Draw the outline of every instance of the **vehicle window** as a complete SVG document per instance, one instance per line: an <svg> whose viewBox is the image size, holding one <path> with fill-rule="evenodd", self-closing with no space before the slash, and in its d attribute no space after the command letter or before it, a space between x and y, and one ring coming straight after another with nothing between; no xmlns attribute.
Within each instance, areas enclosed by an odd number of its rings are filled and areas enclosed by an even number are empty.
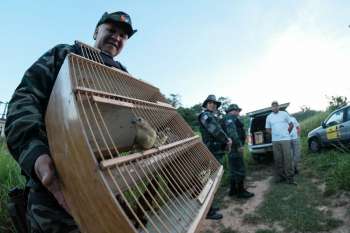
<svg viewBox="0 0 350 233"><path fill-rule="evenodd" d="M348 107L347 110L347 121L350 121L350 107Z"/></svg>
<svg viewBox="0 0 350 233"><path fill-rule="evenodd" d="M344 111L339 111L337 112L336 112L327 120L326 124L327 126L331 126L339 124L343 122L343 115Z"/></svg>

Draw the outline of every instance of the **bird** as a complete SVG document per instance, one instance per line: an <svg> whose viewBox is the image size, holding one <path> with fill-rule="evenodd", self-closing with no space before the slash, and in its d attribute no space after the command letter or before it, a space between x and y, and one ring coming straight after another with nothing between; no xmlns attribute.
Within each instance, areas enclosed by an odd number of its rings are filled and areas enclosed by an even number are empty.
<svg viewBox="0 0 350 233"><path fill-rule="evenodd" d="M144 150L150 149L154 147L158 147L162 145L166 142L167 138L167 136L166 135L158 136L156 130L152 128L148 121L141 117L134 117L136 118L132 119L131 123L135 125L136 131L135 139L134 140L133 145L135 149L139 149Z"/></svg>

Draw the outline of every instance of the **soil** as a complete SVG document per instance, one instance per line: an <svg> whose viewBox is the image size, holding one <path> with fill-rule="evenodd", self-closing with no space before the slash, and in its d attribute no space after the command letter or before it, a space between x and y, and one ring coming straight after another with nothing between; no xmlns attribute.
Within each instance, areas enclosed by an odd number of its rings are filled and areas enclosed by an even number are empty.
<svg viewBox="0 0 350 233"><path fill-rule="evenodd" d="M215 221L211 220L204 220L201 224L199 232L204 233L210 233L208 232L219 233L224 229L230 228L234 232L255 233L257 229L266 229L271 228L262 224L252 224L244 222L244 217L246 214L250 214L254 213L255 209L262 203L264 199L264 195L269 189L271 176L264 179L255 181L248 181L247 184L248 191L252 192L256 195L254 197L244 201L226 196L224 201L230 202L230 205L226 208L219 211L224 215L223 219Z"/></svg>
<svg viewBox="0 0 350 233"><path fill-rule="evenodd" d="M224 232L241 233L254 233L258 230L269 229L275 229L276 232L283 232L283 227L276 223L272 225L258 224L250 222L244 220L246 215L253 214L257 208L264 200L264 196L269 190L272 177L271 175L271 171L261 170L257 172L252 173L251 176L247 177L246 185L249 191L255 193L254 197L247 200L241 200L236 198L232 198L226 195L224 199L225 205L220 211L223 215L223 219L215 221L216 220L204 220L199 227L199 233L220 233ZM319 210L324 212L343 222L341 226L327 233L350 233L350 193L342 191L334 195L325 198L329 204L317 207ZM316 184L320 191L320 192L325 193L326 185L318 180L312 177L311 181Z"/></svg>

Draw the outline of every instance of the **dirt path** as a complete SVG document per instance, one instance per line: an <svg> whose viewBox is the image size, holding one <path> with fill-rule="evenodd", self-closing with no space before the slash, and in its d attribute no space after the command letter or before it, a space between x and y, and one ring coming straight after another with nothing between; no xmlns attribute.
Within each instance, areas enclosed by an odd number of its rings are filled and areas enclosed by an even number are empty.
<svg viewBox="0 0 350 233"><path fill-rule="evenodd" d="M255 197L245 201L240 200L226 196L224 200L231 203L228 207L219 211L224 215L223 219L217 221L209 220L204 220L200 227L200 233L207 233L211 232L215 233L219 233L226 229L226 231L232 230L232 232L255 233L257 229L264 229L268 227L262 224L254 225L244 222L244 217L246 214L250 214L254 212L257 207L262 203L264 199L264 195L269 189L271 176L270 176L262 180L247 182L248 190L251 192L255 193Z"/></svg>
<svg viewBox="0 0 350 233"><path fill-rule="evenodd" d="M248 190L255 193L255 197L247 200L242 200L235 198L230 198L227 194L224 198L224 204L220 212L224 215L223 219L217 221L209 220L204 220L199 227L199 233L256 233L257 231L266 229L266 232L283 232L283 228L278 223L270 224L271 225L253 223L246 220L245 216L254 214L257 208L263 203L266 193L270 190L271 170L267 169L260 169L252 173L250 177L247 177L247 182ZM327 231L327 233L350 233L350 192L340 192L330 197L325 197L325 205L316 207L319 210L329 216L331 216L343 222L341 226L331 231ZM311 178L311 181L317 186L321 193L325 193L325 184L316 179ZM272 227L275 231L270 231ZM265 176L267 178L260 179Z"/></svg>

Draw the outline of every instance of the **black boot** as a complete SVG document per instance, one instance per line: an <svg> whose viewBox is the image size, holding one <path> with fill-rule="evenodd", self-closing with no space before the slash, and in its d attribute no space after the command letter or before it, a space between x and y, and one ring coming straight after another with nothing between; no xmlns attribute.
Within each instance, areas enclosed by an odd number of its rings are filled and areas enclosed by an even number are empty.
<svg viewBox="0 0 350 233"><path fill-rule="evenodd" d="M229 196L233 196L237 194L238 193L237 190L236 182L234 180L232 181L231 182L230 187Z"/></svg>
<svg viewBox="0 0 350 233"><path fill-rule="evenodd" d="M242 181L238 183L238 192L237 197L240 198L250 198L254 196L254 193L248 192L244 187L244 182Z"/></svg>
<svg viewBox="0 0 350 233"><path fill-rule="evenodd" d="M222 219L223 217L223 215L219 213L218 213L211 208L210 209L206 217L206 219L217 220Z"/></svg>
<svg viewBox="0 0 350 233"><path fill-rule="evenodd" d="M297 175L299 174L299 171L297 167L295 166L294 170L294 174Z"/></svg>

